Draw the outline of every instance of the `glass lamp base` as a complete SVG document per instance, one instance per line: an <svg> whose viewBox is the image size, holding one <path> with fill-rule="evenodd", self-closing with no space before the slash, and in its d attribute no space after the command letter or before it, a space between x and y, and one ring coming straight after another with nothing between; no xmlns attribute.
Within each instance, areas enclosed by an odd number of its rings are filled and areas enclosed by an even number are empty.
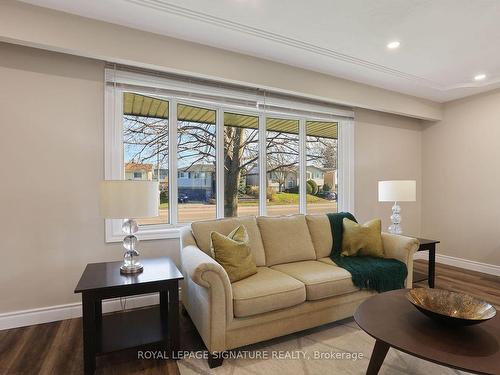
<svg viewBox="0 0 500 375"><path fill-rule="evenodd" d="M397 202L395 202L392 208L391 223L392 223L389 227L388 229L389 233L394 234L402 234L402 229L401 224L400 224L402 220L401 215L401 209Z"/></svg>
<svg viewBox="0 0 500 375"><path fill-rule="evenodd" d="M398 225L392 225L388 227L388 232L392 234L401 234L403 233L402 228Z"/></svg>
<svg viewBox="0 0 500 375"><path fill-rule="evenodd" d="M125 274L132 274L141 273L143 270L143 266L139 263L137 262L136 264L132 266L126 265L125 264L120 267L120 273Z"/></svg>
<svg viewBox="0 0 500 375"><path fill-rule="evenodd" d="M127 219L123 224L122 228L126 236L123 241L123 246L126 250L124 254L124 260L123 264L120 268L120 273L125 274L135 274L139 273L143 271L143 267L138 260L139 252L135 249L139 241L134 234L138 231L138 226L136 221L132 219Z"/></svg>

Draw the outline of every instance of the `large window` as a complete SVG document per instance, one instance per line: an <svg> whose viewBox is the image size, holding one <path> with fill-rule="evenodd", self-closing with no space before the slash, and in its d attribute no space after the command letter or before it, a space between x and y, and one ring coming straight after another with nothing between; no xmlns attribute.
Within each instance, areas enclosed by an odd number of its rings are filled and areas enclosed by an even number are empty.
<svg viewBox="0 0 500 375"><path fill-rule="evenodd" d="M140 219L139 236L146 239L178 236L176 228L194 221L226 217L257 215L285 215L301 213L325 213L337 211L337 206L348 211L352 205L352 192L349 186L351 169L349 160L352 150L352 122L335 115L328 105L317 105L285 99L273 105L260 100L257 94L246 99L247 92L238 92L233 98L221 88L213 88L224 99L210 95L210 90L201 86L191 87L189 94L183 93L185 82L177 83L170 88L171 82L130 72L121 85L108 85L106 90L106 179L159 180L160 205L158 217ZM121 220L107 220L106 237L108 241L121 240ZM151 82L155 82L155 87L147 87Z"/></svg>

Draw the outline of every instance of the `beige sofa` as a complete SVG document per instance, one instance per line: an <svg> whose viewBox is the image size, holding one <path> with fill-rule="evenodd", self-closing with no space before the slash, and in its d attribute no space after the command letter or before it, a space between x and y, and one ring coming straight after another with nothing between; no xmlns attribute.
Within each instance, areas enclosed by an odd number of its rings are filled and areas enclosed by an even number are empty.
<svg viewBox="0 0 500 375"><path fill-rule="evenodd" d="M184 281L182 289L182 302L209 351L215 353L284 335L352 316L357 306L375 292L356 288L352 282L351 275L344 269L336 266L329 257L333 242L328 217L324 215L295 215L278 217L256 217L234 218L196 222L181 231L181 258ZM210 232L215 231L226 234L242 223L249 233L251 251L258 268L257 274L231 284L225 270L210 255ZM413 253L418 249L418 241L412 238L383 233L384 250L387 257L398 259L405 263L408 269L407 288L412 286ZM218 355L213 355L209 361L210 366L216 366L223 362Z"/></svg>

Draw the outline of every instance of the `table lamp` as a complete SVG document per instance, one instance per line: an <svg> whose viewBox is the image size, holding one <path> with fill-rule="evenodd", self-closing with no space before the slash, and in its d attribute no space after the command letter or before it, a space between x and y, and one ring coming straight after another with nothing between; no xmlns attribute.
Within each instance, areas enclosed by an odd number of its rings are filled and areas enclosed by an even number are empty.
<svg viewBox="0 0 500 375"><path fill-rule="evenodd" d="M416 181L412 180L395 180L391 181L378 181L378 198L379 202L395 202L392 207L391 224L388 229L390 233L397 234L402 234L402 228L400 224L402 220L401 217L401 209L398 202L410 202L416 201Z"/></svg>
<svg viewBox="0 0 500 375"><path fill-rule="evenodd" d="M121 273L128 274L142 273L143 267L138 260L139 253L137 249L138 239L134 234L138 231L138 225L135 219L157 216L159 215L159 183L155 181L108 180L101 182L101 197L100 204L102 217L109 219L125 219L122 225L122 229L125 234L123 241L123 246L126 250L124 254L124 262L120 269Z"/></svg>

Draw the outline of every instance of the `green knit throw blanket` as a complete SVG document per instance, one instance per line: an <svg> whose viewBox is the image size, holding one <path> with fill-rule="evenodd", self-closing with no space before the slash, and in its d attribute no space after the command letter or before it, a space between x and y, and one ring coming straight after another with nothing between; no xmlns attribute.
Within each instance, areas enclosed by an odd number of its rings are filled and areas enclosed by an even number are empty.
<svg viewBox="0 0 500 375"><path fill-rule="evenodd" d="M404 288L404 282L407 276L407 269L405 264L399 260L386 258L380 258L368 256L341 256L343 233L343 219L346 218L358 222L350 212L328 213L333 239L333 245L330 257L336 265L347 270L351 274L354 285L362 289L373 289L380 293L391 290Z"/></svg>

